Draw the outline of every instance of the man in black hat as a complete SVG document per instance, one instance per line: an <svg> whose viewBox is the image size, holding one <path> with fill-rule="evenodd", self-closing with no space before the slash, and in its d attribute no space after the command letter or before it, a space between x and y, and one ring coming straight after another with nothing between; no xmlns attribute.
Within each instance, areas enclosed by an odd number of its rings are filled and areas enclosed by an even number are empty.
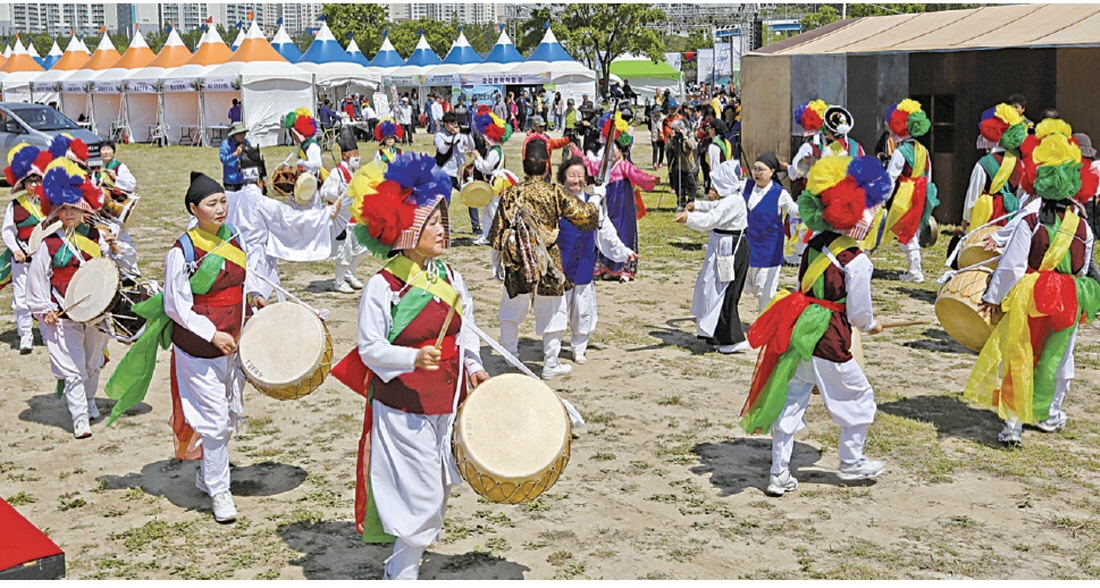
<svg viewBox="0 0 1100 588"><path fill-rule="evenodd" d="M363 288L363 283L357 279L354 273L361 260L368 252L349 232L351 221L351 203L346 191L353 175L360 165L360 157L359 148L354 136L347 127L343 127L337 140L342 159L332 171L322 186L320 192L322 200L336 206L338 211L333 230L334 235L333 254L335 265L334 291L347 294Z"/></svg>

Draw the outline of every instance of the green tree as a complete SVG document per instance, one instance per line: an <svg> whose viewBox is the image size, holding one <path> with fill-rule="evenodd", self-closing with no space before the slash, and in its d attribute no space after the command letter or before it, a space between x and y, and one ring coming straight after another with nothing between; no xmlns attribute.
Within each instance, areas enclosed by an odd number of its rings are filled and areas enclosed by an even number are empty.
<svg viewBox="0 0 1100 588"><path fill-rule="evenodd" d="M553 30L567 51L576 59L599 72L605 88L608 84L611 60L628 53L647 56L656 63L663 59L665 47L658 31L643 27L647 24L666 21L667 17L663 11L644 4L569 4L552 26ZM556 26L559 22L564 26L560 29Z"/></svg>
<svg viewBox="0 0 1100 588"><path fill-rule="evenodd" d="M303 32L292 36L291 39L295 46L304 53L312 43L315 38L315 36L307 32ZM351 42L346 39L341 39L341 43L345 45ZM363 51L362 46L359 50Z"/></svg>
<svg viewBox="0 0 1100 588"><path fill-rule="evenodd" d="M822 7L816 12L805 15L801 20L800 24L803 32L807 31L830 24L841 19L840 12L833 7L827 5Z"/></svg>
<svg viewBox="0 0 1100 588"><path fill-rule="evenodd" d="M491 51L499 36L499 29L496 24L487 23L482 24L468 24L464 25L463 31L473 50L483 55Z"/></svg>
<svg viewBox="0 0 1100 588"><path fill-rule="evenodd" d="M383 38L383 32L387 26L387 8L381 4L367 3L356 3L354 4L327 4L323 6L323 11L326 17L326 21L336 38L344 42L348 34L352 32L361 51L369 58L373 57L381 46ZM305 47L298 46L304 51Z"/></svg>
<svg viewBox="0 0 1100 588"><path fill-rule="evenodd" d="M551 8L543 7L532 10L530 18L519 24L519 33L513 41L519 51L525 55L529 55L538 45L545 34L545 23L552 21ZM562 30L563 26L559 23L557 28L553 27L553 21L551 25L556 37Z"/></svg>
<svg viewBox="0 0 1100 588"><path fill-rule="evenodd" d="M399 23L390 28L389 35L390 39L398 53L407 58L415 49L422 31L428 43L441 59L445 56L451 45L458 35L458 23L425 18L414 20L406 20Z"/></svg>

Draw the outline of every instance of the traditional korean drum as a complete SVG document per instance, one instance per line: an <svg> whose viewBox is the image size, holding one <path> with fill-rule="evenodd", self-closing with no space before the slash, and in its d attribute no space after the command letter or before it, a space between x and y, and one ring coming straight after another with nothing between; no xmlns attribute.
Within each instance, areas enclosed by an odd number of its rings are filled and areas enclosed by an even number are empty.
<svg viewBox="0 0 1100 588"><path fill-rule="evenodd" d="M959 252L957 259L959 268L966 268L990 259L1001 254L1000 250L990 251L985 250L984 243L986 237L994 234L1003 227L995 225L980 228L967 234L959 244ZM994 270L997 266L997 262L991 262L984 266Z"/></svg>
<svg viewBox="0 0 1100 588"><path fill-rule="evenodd" d="M503 374L492 378L479 386L459 408L454 427L453 449L459 472L474 491L495 503L514 504L531 501L555 483L568 463L572 436L571 424L566 409L556 393L540 380L520 374Z"/></svg>
<svg viewBox="0 0 1100 588"><path fill-rule="evenodd" d="M491 185L487 182L474 180L465 184L460 192L460 200L470 208L480 208L489 204L495 195Z"/></svg>
<svg viewBox="0 0 1100 588"><path fill-rule="evenodd" d="M311 310L297 303L283 302L269 305L260 310L247 321L241 333L237 357L247 380L260 392L280 400L296 399L309 394L319 387L329 373L334 355L330 333L321 319Z"/></svg>
<svg viewBox="0 0 1100 588"><path fill-rule="evenodd" d="M292 198L301 205L306 205L311 202L318 189L317 179L310 173L302 171L295 167L281 165L273 171L271 187L275 194L288 200Z"/></svg>
<svg viewBox="0 0 1100 588"><path fill-rule="evenodd" d="M995 313L991 320L979 314L978 307L992 277L992 270L984 267L959 272L940 289L935 305L935 312L938 320L947 334L965 347L979 353L1000 319L999 313Z"/></svg>
<svg viewBox="0 0 1100 588"><path fill-rule="evenodd" d="M94 323L106 317L117 301L120 288L120 274L117 264L109 258L101 257L86 261L74 274L67 289L63 302L66 317L71 320L83 323Z"/></svg>

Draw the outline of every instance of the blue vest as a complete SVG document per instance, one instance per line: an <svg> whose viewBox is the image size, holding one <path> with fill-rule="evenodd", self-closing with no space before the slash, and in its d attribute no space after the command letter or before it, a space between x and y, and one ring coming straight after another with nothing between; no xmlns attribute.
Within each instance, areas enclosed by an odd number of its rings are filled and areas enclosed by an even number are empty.
<svg viewBox="0 0 1100 588"><path fill-rule="evenodd" d="M782 216L777 208L782 189L778 182L773 180L770 188L756 207L748 210L748 230L747 234L750 247L750 267L764 268L783 265L784 235ZM751 197L755 184L753 180L748 180L742 193L747 205Z"/></svg>
<svg viewBox="0 0 1100 588"><path fill-rule="evenodd" d="M560 251L565 275L574 285L583 285L592 283L596 264L596 230L579 230L566 220L562 218L559 222L559 235L556 242ZM587 193L582 193L581 198L587 202L589 197Z"/></svg>

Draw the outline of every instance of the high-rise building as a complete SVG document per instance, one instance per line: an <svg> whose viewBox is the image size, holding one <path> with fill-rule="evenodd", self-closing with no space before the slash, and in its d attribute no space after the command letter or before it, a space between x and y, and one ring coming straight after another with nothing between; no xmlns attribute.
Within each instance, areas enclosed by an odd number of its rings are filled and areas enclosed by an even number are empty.
<svg viewBox="0 0 1100 588"><path fill-rule="evenodd" d="M162 28L170 25L184 31L192 30L200 27L207 18L207 5L203 3L161 3L157 5L159 9L159 23Z"/></svg>
<svg viewBox="0 0 1100 588"><path fill-rule="evenodd" d="M277 28L276 22L278 18L282 18L284 27L289 35L297 35L311 28L320 26L316 18L322 14L322 5L318 3L303 3L299 4L286 2L275 5L269 5L274 11L269 8L269 17L264 23L266 31L273 34ZM272 13L276 18L270 18Z"/></svg>
<svg viewBox="0 0 1100 588"><path fill-rule="evenodd" d="M393 21L412 20L427 18L448 21L457 21L464 24L477 24L496 23L501 21L503 16L502 10L505 6L491 2L449 3L410 2L396 2L388 5L389 19Z"/></svg>
<svg viewBox="0 0 1100 588"><path fill-rule="evenodd" d="M85 34L94 33L107 24L104 4L76 3L53 4L49 3L19 3L10 5L11 15L11 26L14 32L33 33L47 33L52 35L67 34L72 30Z"/></svg>

